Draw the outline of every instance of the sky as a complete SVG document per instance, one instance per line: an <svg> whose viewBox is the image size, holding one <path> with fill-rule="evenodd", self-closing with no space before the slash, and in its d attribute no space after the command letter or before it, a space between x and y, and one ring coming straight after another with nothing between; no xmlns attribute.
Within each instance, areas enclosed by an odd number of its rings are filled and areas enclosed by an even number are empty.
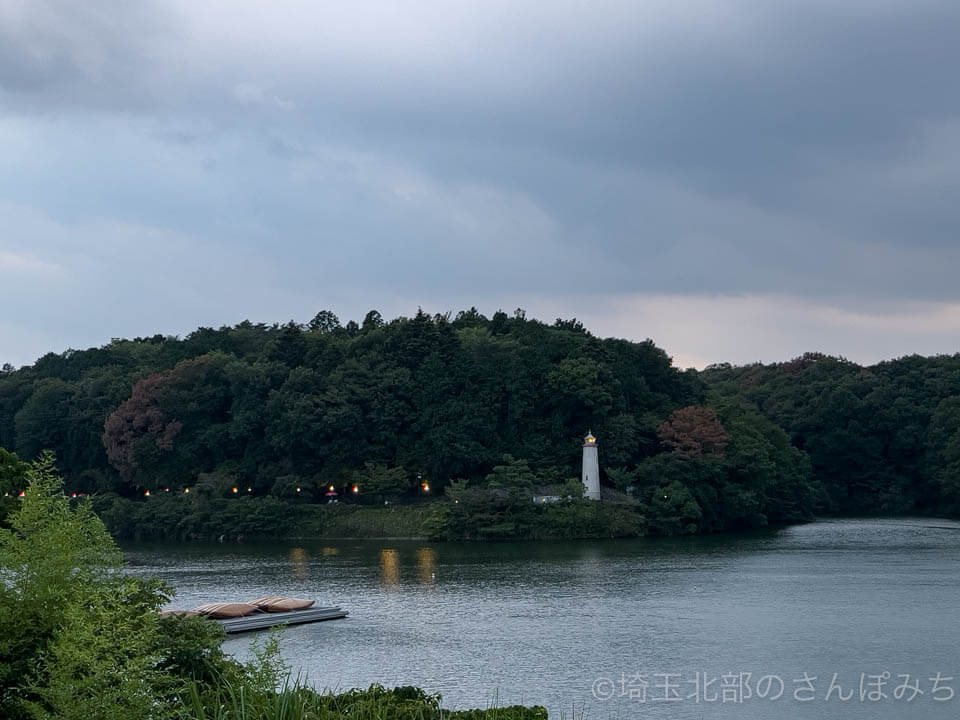
<svg viewBox="0 0 960 720"><path fill-rule="evenodd" d="M368 310L397 315L520 308L542 321L578 317L595 335L655 340L680 366L781 361L814 350L868 363L904 355L960 352L960 42L960 4L953 0L609 0L597 3L568 0L438 0L106 1L0 0L0 364L24 365L51 351L99 346L117 337L188 333L199 326L309 319L322 308L359 322Z"/></svg>

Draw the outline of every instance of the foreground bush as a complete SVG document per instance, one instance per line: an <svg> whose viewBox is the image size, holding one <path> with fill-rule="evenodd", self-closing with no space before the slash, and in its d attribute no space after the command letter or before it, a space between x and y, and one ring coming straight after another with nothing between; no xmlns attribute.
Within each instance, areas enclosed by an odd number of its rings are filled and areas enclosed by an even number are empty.
<svg viewBox="0 0 960 720"><path fill-rule="evenodd" d="M254 652L255 661L242 665L225 656L219 647L224 636L221 626L200 617L160 618L158 611L172 592L159 581L131 577L123 572L122 556L104 526L85 500L74 504L62 493L62 481L54 472L52 456L47 455L29 467L25 495L7 518L9 528L0 528L0 718L7 720L254 720L325 718L427 720L444 717L498 720L545 720L546 710L520 707L448 713L440 708L440 698L414 688L385 689L378 686L337 695L316 692L298 680L291 682L289 672L280 660L276 634Z"/></svg>

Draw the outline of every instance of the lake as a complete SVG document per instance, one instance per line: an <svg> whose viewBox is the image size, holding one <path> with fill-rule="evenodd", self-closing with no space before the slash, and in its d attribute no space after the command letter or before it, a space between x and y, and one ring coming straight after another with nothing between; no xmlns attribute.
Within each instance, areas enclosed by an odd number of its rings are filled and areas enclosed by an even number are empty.
<svg viewBox="0 0 960 720"><path fill-rule="evenodd" d="M189 608L201 603L278 594L318 599L318 604L339 604L350 611L349 619L289 628L281 641L284 657L316 686L340 689L370 685L416 685L443 695L446 707L458 708L517 703L546 705L553 717L620 718L956 718L960 704L960 522L925 519L831 521L742 536L550 543L440 544L412 541L326 541L273 544L135 544L124 547L133 572L165 579L179 592L170 607ZM228 638L225 649L245 659L252 634Z"/></svg>

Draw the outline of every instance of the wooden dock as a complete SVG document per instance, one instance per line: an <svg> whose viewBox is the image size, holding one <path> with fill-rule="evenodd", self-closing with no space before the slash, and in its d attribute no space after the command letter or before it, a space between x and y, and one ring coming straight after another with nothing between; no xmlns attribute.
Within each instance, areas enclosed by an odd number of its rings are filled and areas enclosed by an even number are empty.
<svg viewBox="0 0 960 720"><path fill-rule="evenodd" d="M343 610L338 606L334 607L313 607L303 610L283 612L264 612L242 617L216 620L228 634L252 631L278 626L294 625L346 618L349 612Z"/></svg>

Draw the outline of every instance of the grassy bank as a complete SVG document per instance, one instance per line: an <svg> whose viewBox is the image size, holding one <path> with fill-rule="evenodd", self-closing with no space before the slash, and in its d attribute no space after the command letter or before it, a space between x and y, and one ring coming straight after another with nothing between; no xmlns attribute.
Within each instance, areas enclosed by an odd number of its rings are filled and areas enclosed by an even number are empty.
<svg viewBox="0 0 960 720"><path fill-rule="evenodd" d="M511 706L457 711L446 710L441 707L439 695L431 695L416 687L402 687L387 689L376 685L364 690L354 690L338 694L315 691L300 683L286 685L278 691L245 694L231 683L221 683L212 689L208 688L205 697L198 691L190 692L193 718L197 720L340 720L347 718L351 720L547 720L547 711L542 707Z"/></svg>
<svg viewBox="0 0 960 720"><path fill-rule="evenodd" d="M424 536L424 523L429 511L429 504L380 506L312 505L303 507L302 512L303 521L301 527L303 537L330 538L411 538Z"/></svg>
<svg viewBox="0 0 960 720"><path fill-rule="evenodd" d="M624 498L600 503L585 499L567 500L539 505L530 502L529 496L523 493L496 494L482 489L460 492L456 502L432 503L424 528L429 538L436 540L467 541L607 539L641 537L647 534L648 525L639 505Z"/></svg>
<svg viewBox="0 0 960 720"><path fill-rule="evenodd" d="M94 509L115 538L144 540L165 539L192 540L215 540L223 537L235 540L254 539L423 537L423 526L429 510L427 505L404 505L370 506L335 504L303 504L270 497L225 499L182 496L178 494L157 496L142 500L132 500L114 495L105 495L94 498Z"/></svg>
<svg viewBox="0 0 960 720"><path fill-rule="evenodd" d="M94 497L94 509L115 538L123 540L164 540L210 541L222 538L237 541L260 539L387 538L429 538L433 540L558 540L639 537L647 533L647 525L638 505L625 502L594 503L585 500L534 506L527 497L486 499L480 503L439 501L430 503L369 506L341 504L306 504L268 497L227 499L186 496L178 494L134 500L113 495Z"/></svg>

